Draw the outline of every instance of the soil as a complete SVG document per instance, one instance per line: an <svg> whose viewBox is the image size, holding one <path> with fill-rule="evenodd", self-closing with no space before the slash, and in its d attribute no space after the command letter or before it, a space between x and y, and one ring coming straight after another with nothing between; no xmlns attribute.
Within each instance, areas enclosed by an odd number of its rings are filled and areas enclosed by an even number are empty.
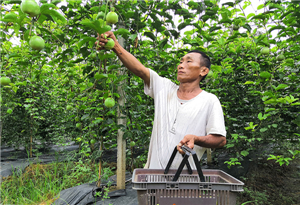
<svg viewBox="0 0 300 205"><path fill-rule="evenodd" d="M288 166L284 165L281 166L273 160L269 160L263 159L254 164L250 168L244 180L243 180L245 184L244 189L245 191L238 196L238 204L251 204L255 205L259 204L266 205L300 205L300 159L296 159L291 162Z"/></svg>

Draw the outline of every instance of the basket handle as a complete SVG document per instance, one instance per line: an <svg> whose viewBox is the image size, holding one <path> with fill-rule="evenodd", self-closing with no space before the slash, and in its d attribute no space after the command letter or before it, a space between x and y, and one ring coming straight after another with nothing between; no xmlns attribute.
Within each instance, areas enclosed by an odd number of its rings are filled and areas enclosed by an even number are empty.
<svg viewBox="0 0 300 205"><path fill-rule="evenodd" d="M188 170L189 174L192 174L192 170L188 161L188 157L192 154L194 161L195 165L197 169L198 174L201 181L201 182L205 182L205 180L199 161L196 152L188 147L184 145L182 146L182 150L186 153L182 155L183 157L183 159L173 179L173 181L177 181L183 169L184 165L187 165ZM174 159L176 155L177 151L177 146L176 146L171 156L166 168L165 169L164 174L167 174Z"/></svg>

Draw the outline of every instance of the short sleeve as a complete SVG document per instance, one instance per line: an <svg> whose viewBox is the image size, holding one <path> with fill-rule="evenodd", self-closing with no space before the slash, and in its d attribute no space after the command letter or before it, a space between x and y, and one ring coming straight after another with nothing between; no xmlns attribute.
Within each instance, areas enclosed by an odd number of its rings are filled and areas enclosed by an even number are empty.
<svg viewBox="0 0 300 205"><path fill-rule="evenodd" d="M156 72L151 69L148 68L150 73L150 84L148 87L145 83L144 86L144 93L149 96L153 98L155 98L155 95L165 88L167 84L170 84L171 82L171 81L163 77L159 76Z"/></svg>
<svg viewBox="0 0 300 205"><path fill-rule="evenodd" d="M208 115L208 119L206 127L206 131L207 135L210 134L218 134L223 136L226 137L226 130L225 126L223 110L221 104L219 100L215 95L213 101L213 102L209 112Z"/></svg>

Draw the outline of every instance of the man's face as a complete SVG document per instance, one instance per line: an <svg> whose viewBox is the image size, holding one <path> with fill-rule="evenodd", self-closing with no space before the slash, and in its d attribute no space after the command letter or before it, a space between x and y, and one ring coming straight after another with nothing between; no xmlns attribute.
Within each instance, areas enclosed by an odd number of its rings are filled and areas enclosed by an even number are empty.
<svg viewBox="0 0 300 205"><path fill-rule="evenodd" d="M189 53L187 54L181 58L180 62L177 68L178 73L177 74L177 80L182 83L188 82L192 82L198 80L200 81L201 76L199 75L201 74L200 61L201 54L197 53Z"/></svg>

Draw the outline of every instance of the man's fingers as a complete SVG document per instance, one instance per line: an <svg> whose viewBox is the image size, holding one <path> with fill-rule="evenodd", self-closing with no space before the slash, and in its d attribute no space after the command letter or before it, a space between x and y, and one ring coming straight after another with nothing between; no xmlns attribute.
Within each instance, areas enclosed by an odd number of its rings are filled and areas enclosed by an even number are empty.
<svg viewBox="0 0 300 205"><path fill-rule="evenodd" d="M180 142L177 146L177 150L182 154L184 153L182 149L180 148L184 145Z"/></svg>

